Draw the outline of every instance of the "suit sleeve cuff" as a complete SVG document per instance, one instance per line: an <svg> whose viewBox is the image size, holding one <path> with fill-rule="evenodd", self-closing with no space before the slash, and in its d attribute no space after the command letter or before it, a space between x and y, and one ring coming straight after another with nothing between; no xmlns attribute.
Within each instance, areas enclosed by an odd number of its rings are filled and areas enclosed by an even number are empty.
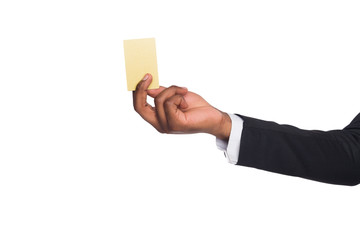
<svg viewBox="0 0 360 240"><path fill-rule="evenodd" d="M239 155L241 137L243 126L243 119L240 117L236 115L232 114L228 114L231 119L232 123L231 131L230 136L228 141L226 141L216 138L216 144L219 150L222 150L224 153L226 158L228 159L229 163L236 164L237 164Z"/></svg>

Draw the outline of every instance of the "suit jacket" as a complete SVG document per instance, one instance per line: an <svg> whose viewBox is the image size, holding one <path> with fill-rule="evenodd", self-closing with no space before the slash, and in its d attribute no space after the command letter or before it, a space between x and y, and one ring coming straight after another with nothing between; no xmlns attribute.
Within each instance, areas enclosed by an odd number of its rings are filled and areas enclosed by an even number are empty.
<svg viewBox="0 0 360 240"><path fill-rule="evenodd" d="M342 130L325 131L311 130L304 130L288 125L282 125L272 122L261 120L239 115L244 121L239 154L238 165L247 166L288 175L301 177L313 180L334 184L351 185L355 185L360 183L360 113L347 127Z"/></svg>

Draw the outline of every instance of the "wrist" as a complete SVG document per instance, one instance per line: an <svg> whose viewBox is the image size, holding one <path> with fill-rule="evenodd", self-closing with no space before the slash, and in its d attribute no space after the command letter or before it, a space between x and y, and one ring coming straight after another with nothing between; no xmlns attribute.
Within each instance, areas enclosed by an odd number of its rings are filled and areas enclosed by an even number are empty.
<svg viewBox="0 0 360 240"><path fill-rule="evenodd" d="M214 136L216 136L216 138L226 141L228 141L231 132L232 122L230 117L227 113L223 112L221 112L222 115L220 123L218 124L213 133Z"/></svg>

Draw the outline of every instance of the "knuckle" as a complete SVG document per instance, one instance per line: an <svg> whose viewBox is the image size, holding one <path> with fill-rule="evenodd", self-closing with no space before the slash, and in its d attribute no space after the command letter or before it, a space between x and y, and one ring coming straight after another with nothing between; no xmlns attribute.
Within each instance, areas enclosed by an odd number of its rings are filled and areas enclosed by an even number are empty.
<svg viewBox="0 0 360 240"><path fill-rule="evenodd" d="M179 87L175 85L172 85L168 88L175 90Z"/></svg>
<svg viewBox="0 0 360 240"><path fill-rule="evenodd" d="M164 134L166 132L162 129L157 129L158 132L162 134Z"/></svg>
<svg viewBox="0 0 360 240"><path fill-rule="evenodd" d="M160 105L162 101L162 98L160 97L156 97L154 100L155 105Z"/></svg>
<svg viewBox="0 0 360 240"><path fill-rule="evenodd" d="M167 100L167 99L166 95L161 95L157 97L156 97L154 101L155 104L159 105L164 104Z"/></svg>
<svg viewBox="0 0 360 240"><path fill-rule="evenodd" d="M158 133L159 132L162 134L168 134L169 132L169 130L167 129L158 129Z"/></svg>

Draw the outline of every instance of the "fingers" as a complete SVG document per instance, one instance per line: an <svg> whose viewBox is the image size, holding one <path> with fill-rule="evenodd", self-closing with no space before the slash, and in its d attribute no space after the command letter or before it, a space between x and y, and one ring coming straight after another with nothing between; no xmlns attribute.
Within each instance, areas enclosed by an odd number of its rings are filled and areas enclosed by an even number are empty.
<svg viewBox="0 0 360 240"><path fill-rule="evenodd" d="M170 98L164 103L164 110L167 118L168 130L169 132L178 133L185 131L183 124L187 121L186 120L185 114L179 109L184 109L188 107L188 105L182 95L175 95Z"/></svg>
<svg viewBox="0 0 360 240"><path fill-rule="evenodd" d="M168 88L166 88L162 86L161 86L157 89L148 89L147 92L149 96L155 98L163 91L167 89ZM181 89L186 89L188 88L184 88L184 87Z"/></svg>
<svg viewBox="0 0 360 240"><path fill-rule="evenodd" d="M155 89L149 89L147 92L148 95L153 98L157 97L162 91L166 89L165 87L161 86L159 87L161 88Z"/></svg>
<svg viewBox="0 0 360 240"><path fill-rule="evenodd" d="M161 87L158 89L153 89L149 90L148 88L152 81L152 77L151 74L146 74L142 80L138 84L135 91L133 93L133 105L135 110L142 118L148 122L153 126L160 132L164 133L168 133L178 129L177 121L185 116L181 110L186 109L188 105L183 96L187 94L188 89L175 86L168 87L170 88ZM147 96L155 98L155 108L147 103Z"/></svg>
<svg viewBox="0 0 360 240"><path fill-rule="evenodd" d="M148 122L153 126L159 131L161 131L160 125L157 119L156 115L155 110L151 105L147 103L147 89L151 83L152 79L152 78L151 74L146 74L144 77L138 84L135 91L133 91L133 105L135 110L142 118Z"/></svg>
<svg viewBox="0 0 360 240"><path fill-rule="evenodd" d="M169 99L175 95L184 95L189 91L185 88L183 88L175 86L172 86L162 91L156 96L155 101L155 105L157 117L159 121L159 123L161 127L165 132L169 132L168 122L165 110L164 105ZM182 108L186 106L185 100L183 100L185 102L182 104Z"/></svg>

